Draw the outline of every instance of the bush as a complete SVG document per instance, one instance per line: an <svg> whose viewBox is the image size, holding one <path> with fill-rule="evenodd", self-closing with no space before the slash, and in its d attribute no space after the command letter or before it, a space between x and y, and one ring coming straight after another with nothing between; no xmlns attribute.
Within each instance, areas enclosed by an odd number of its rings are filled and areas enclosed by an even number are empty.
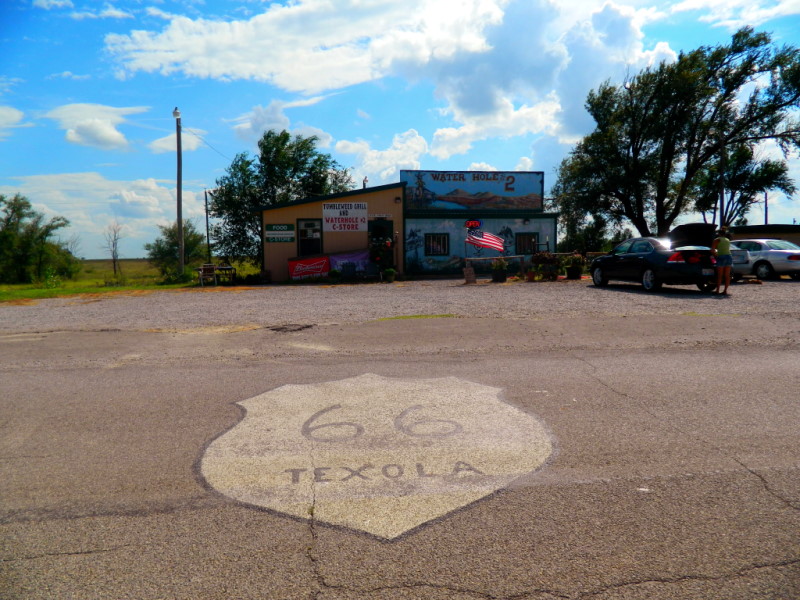
<svg viewBox="0 0 800 600"><path fill-rule="evenodd" d="M573 254L566 258L565 262L567 267L582 267L586 264L586 260L584 256L577 252L574 252Z"/></svg>
<svg viewBox="0 0 800 600"><path fill-rule="evenodd" d="M531 263L534 265L560 265L560 260L558 256L550 252L537 252L532 256Z"/></svg>
<svg viewBox="0 0 800 600"><path fill-rule="evenodd" d="M493 260L491 266L492 270L499 271L503 271L507 270L508 266L508 261L504 258L500 257Z"/></svg>
<svg viewBox="0 0 800 600"><path fill-rule="evenodd" d="M197 275L193 268L185 267L182 275L177 268L166 268L162 273L162 283L169 285L171 284L188 283L195 279Z"/></svg>
<svg viewBox="0 0 800 600"><path fill-rule="evenodd" d="M159 226L162 235L152 243L145 244L145 248L149 262L158 268L164 279L172 283L184 282L183 277L178 277L177 270L179 259L179 244L177 226L177 222L166 226ZM204 234L200 233L192 221L184 221L183 232L185 265L200 264L205 261L208 253ZM194 272L189 273L194 277Z"/></svg>

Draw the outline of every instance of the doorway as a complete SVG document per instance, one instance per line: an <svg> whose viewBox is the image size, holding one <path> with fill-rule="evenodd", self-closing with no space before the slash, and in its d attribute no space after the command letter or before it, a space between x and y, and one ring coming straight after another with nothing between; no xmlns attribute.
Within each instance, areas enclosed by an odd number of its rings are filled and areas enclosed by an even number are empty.
<svg viewBox="0 0 800 600"><path fill-rule="evenodd" d="M371 261L377 264L382 268L395 267L394 246L394 238L393 221L384 219L375 219L368 222L368 230L370 253L370 257Z"/></svg>
<svg viewBox="0 0 800 600"><path fill-rule="evenodd" d="M312 256L322 254L322 219L298 219L297 223L298 233L298 257Z"/></svg>

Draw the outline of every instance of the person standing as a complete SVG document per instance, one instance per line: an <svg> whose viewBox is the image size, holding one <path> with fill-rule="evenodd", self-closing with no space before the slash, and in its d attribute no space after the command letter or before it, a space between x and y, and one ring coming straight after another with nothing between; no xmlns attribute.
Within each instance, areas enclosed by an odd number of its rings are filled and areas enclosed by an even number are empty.
<svg viewBox="0 0 800 600"><path fill-rule="evenodd" d="M713 294L720 295L728 295L728 288L730 284L732 263L731 243L727 233L727 228L723 225L712 244L712 251L716 259L716 288ZM720 293L720 288L724 283L724 290Z"/></svg>

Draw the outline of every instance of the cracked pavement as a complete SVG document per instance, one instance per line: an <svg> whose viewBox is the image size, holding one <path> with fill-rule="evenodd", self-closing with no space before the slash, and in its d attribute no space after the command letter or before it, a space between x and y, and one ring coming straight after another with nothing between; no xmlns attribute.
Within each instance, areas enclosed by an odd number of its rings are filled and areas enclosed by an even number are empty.
<svg viewBox="0 0 800 600"><path fill-rule="evenodd" d="M321 289L298 287L139 296L127 300L45 301L32 306L0 306L0 599L170 599L461 600L647 600L793 600L800 597L800 327L796 299L800 283L786 281L735 287L733 298L721 302L681 289L648 296L629 285L599 291L585 285L518 284L499 287L492 310L469 306L470 294L490 299L491 289L468 289L458 283L350 286L340 312L300 308ZM448 377L502 390L502 402L535 417L547 431L554 450L541 468L525 473L500 490L460 506L443 505L439 515L390 540L316 518L316 487L333 485L312 456L313 497L307 519L239 502L216 489L202 476L205 451L247 417L241 402L287 385L317 385L367 375L410 381ZM324 416L380 437L380 447L352 445L353 462L341 463L343 487L366 481L364 465L384 465L384 479L399 478L401 464L425 463L425 476L436 472L438 443L414 411L411 430L430 434L415 446L402 440L409 423L375 429L401 409L378 411L384 401L376 394L375 407L350 416L337 410ZM462 414L433 415L433 423L492 421L465 402ZM436 487L399 486L409 510ZM179 318L181 303L190 297L194 311L206 301L208 317ZM299 424L321 411L297 405ZM504 445L494 439L480 450L492 456ZM483 464L469 455L476 472L458 472L467 483ZM764 288L770 295L769 309L756 301ZM650 315L641 308L664 300L660 310ZM347 407L347 397L331 397L328 404ZM293 428L277 418L262 427ZM436 405L431 398L396 406ZM54 322L48 307L56 308L64 327ZM580 309L589 293L595 302ZM547 306L562 307L548 317Z"/></svg>

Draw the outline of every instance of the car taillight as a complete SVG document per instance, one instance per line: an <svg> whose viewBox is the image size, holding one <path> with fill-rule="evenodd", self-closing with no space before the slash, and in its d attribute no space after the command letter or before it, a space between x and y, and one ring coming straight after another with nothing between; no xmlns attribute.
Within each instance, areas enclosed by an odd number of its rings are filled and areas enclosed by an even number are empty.
<svg viewBox="0 0 800 600"><path fill-rule="evenodd" d="M675 252L668 258L667 263L684 263L686 262L684 257L682 253L680 252Z"/></svg>
<svg viewBox="0 0 800 600"><path fill-rule="evenodd" d="M800 255L795 254L788 256L788 260L793 261L800 261Z"/></svg>
<svg viewBox="0 0 800 600"><path fill-rule="evenodd" d="M691 253L686 259L688 263L693 264L697 264L701 262L701 258L699 254L695 253Z"/></svg>

